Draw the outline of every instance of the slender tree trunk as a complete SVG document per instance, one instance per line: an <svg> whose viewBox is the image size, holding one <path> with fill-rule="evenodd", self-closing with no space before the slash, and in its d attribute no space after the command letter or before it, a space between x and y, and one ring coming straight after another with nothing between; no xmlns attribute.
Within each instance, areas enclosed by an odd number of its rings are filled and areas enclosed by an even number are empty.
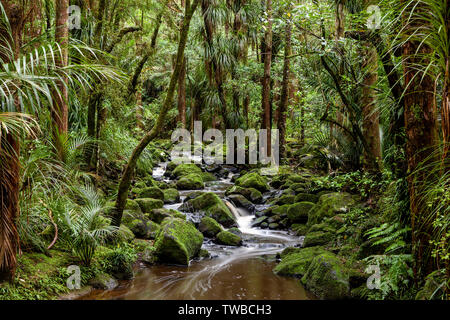
<svg viewBox="0 0 450 320"><path fill-rule="evenodd" d="M175 68L172 74L167 94L154 127L145 135L133 152L125 168L121 179L119 183L118 193L116 201L114 215L111 224L114 226L120 226L131 182L132 177L135 171L137 161L143 151L152 140L161 132L167 113L171 107L173 102L176 87L182 68L184 57L184 53L188 37L189 29L192 17L200 1L201 0L194 0L190 6L189 1L186 1L185 17L184 18L180 34L177 56Z"/></svg>
<svg viewBox="0 0 450 320"><path fill-rule="evenodd" d="M278 126L280 138L280 156L283 157L285 156L285 146L286 124L286 113L289 101L289 97L290 79L290 56L292 52L291 47L291 41L292 27L291 20L290 16L286 22L285 37L284 67L283 68L283 80L281 94L281 98L279 108L278 122ZM289 15L291 7L289 6L288 10Z"/></svg>
<svg viewBox="0 0 450 320"><path fill-rule="evenodd" d="M271 106L270 102L271 90L271 73L272 51L272 0L266 0L266 10L268 22L267 23L264 41L265 45L264 60L264 73L262 83L262 108L264 117L263 120L263 126L262 128L267 130L267 156L271 155Z"/></svg>
<svg viewBox="0 0 450 320"><path fill-rule="evenodd" d="M60 81L58 81L57 90L53 90L53 105L51 110L53 125L53 138L57 153L59 156L60 160L64 161L63 147L63 143L67 136L68 132L68 92L67 90L68 80L66 76ZM56 23L55 40L59 45L61 51L56 60L56 65L61 68L67 67L68 61L68 42L69 38L68 19L68 12L69 0L57 0L55 9L56 13Z"/></svg>
<svg viewBox="0 0 450 320"><path fill-rule="evenodd" d="M370 43L366 42L362 43L363 46L361 51L363 59L363 72L365 72L362 85L362 94L361 101L363 121L363 133L364 137L367 142L368 148L364 150L364 167L367 171L374 172L380 172L381 162L381 144L379 124L379 112L376 106L376 101L374 87L377 82L377 69L378 65L377 60L377 53Z"/></svg>
<svg viewBox="0 0 450 320"><path fill-rule="evenodd" d="M422 200L424 189L430 179L429 172L424 166L437 161L433 154L438 144L438 136L436 114L434 102L434 80L422 70L418 65L429 65L423 58L430 53L430 48L418 40L412 39L405 44L403 50L405 89L404 101L405 105L406 154L408 169L408 183L410 202L413 253L415 260L414 272L417 279L432 271L432 259L428 256L430 235L429 222L425 221L427 209ZM405 12L404 22L405 32L408 36L418 27L420 22L415 19L414 24L408 20L409 8ZM417 5L416 10L422 10L415 0L410 6ZM425 169L418 171L419 167Z"/></svg>
<svg viewBox="0 0 450 320"><path fill-rule="evenodd" d="M178 82L178 119L181 124L181 128L186 128L186 58L184 58L182 68Z"/></svg>

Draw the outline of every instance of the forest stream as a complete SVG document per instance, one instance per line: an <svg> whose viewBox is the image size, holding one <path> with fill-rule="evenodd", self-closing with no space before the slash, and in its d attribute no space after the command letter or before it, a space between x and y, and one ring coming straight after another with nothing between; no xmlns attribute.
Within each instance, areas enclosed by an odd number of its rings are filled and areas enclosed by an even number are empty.
<svg viewBox="0 0 450 320"><path fill-rule="evenodd" d="M313 296L302 287L298 279L278 276L271 271L276 264L276 254L289 246L301 246L304 237L294 236L285 231L273 230L264 230L252 227L252 222L255 216L246 209L238 207L226 199L225 190L234 184L230 181L234 173L230 172L228 178L222 178L217 181L208 183L204 191L213 192L223 199L235 217L243 240L243 246L239 247L222 246L214 243L209 239L205 238L202 248L208 250L211 258L200 260L193 260L188 267L172 265L159 265L149 266L142 264L138 265L133 279L128 281L121 281L118 287L113 290L93 290L88 294L79 298L83 300L99 299L148 300L211 299L244 300L251 299L262 300L266 299L277 300L302 300L313 299ZM153 178L167 182L172 181L164 176L167 163L163 162L153 170ZM187 195L194 190L180 191L181 199L179 203L163 206L168 209L179 209ZM195 222L195 214L184 212L188 220ZM262 210L264 205L260 205L256 210Z"/></svg>

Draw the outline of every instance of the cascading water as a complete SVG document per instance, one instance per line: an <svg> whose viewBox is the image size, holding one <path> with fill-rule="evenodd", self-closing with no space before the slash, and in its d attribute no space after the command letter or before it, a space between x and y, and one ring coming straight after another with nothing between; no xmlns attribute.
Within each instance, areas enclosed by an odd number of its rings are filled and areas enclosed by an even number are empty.
<svg viewBox="0 0 450 320"><path fill-rule="evenodd" d="M255 216L247 210L236 206L225 198L225 190L232 185L231 181L232 173L228 177L208 184L204 191L217 193L223 199L235 217L241 237L244 243L242 247L229 247L216 244L206 238L202 247L210 252L211 258L199 261L192 261L190 267L185 267L169 265L141 266L133 280L121 283L118 289L110 291L102 291L96 290L82 299L213 299L309 299L310 297L296 279L277 276L271 271L276 264L274 257L286 247L301 245L302 239L291 235L284 231L264 230L252 227ZM167 163L162 163L153 172L153 178L163 181ZM180 192L181 202L164 206L169 209L178 209L191 191ZM193 217L186 213L188 221Z"/></svg>

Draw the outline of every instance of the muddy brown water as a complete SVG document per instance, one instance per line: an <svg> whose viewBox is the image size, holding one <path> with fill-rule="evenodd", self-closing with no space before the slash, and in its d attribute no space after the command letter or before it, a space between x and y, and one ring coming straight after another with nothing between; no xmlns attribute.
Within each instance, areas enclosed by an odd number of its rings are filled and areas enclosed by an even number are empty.
<svg viewBox="0 0 450 320"><path fill-rule="evenodd" d="M303 242L301 238L291 235L284 231L266 230L255 228L251 226L254 216L244 209L235 207L232 203L226 202L237 219L244 245L238 248L218 245L206 239L202 247L210 252L211 258L198 261L192 261L189 267L170 265L140 266L136 272L133 280L127 281L121 281L116 289L107 291L101 290L92 290L89 294L77 298L83 300L250 300L305 300L315 298L301 286L299 279L277 276L272 271L276 265L275 256L285 248L289 246L298 246ZM215 192L223 198L223 191L231 184L229 178L208 185L206 191ZM165 206L169 208L177 209L182 203ZM165 167L154 171L163 176ZM188 221L195 218L186 213ZM190 192L182 192L182 199Z"/></svg>

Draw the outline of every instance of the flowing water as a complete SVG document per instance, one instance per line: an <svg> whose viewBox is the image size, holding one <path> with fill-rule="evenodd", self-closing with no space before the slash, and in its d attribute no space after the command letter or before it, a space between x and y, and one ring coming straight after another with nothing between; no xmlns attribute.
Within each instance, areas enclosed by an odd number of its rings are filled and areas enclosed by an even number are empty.
<svg viewBox="0 0 450 320"><path fill-rule="evenodd" d="M264 230L250 226L255 216L243 208L235 207L233 203L224 200L236 218L244 245L240 247L231 247L218 245L205 238L203 248L210 252L211 258L198 261L192 261L189 267L184 267L172 265L139 266L134 279L129 281L122 281L118 288L109 291L95 290L80 299L121 299L158 300L199 299L222 300L257 299L262 300L266 299L299 300L314 298L304 290L298 279L277 276L272 271L276 264L275 255L288 246L300 246L303 238L290 235L286 231ZM231 172L228 178L207 184L205 191L217 193L223 199L225 191L231 184ZM162 163L153 172L154 179L171 181L163 178L167 163ZM183 202L164 206L171 209L178 209ZM193 191L182 191L181 200L185 199L186 195ZM191 214L186 213L188 221L195 219Z"/></svg>

